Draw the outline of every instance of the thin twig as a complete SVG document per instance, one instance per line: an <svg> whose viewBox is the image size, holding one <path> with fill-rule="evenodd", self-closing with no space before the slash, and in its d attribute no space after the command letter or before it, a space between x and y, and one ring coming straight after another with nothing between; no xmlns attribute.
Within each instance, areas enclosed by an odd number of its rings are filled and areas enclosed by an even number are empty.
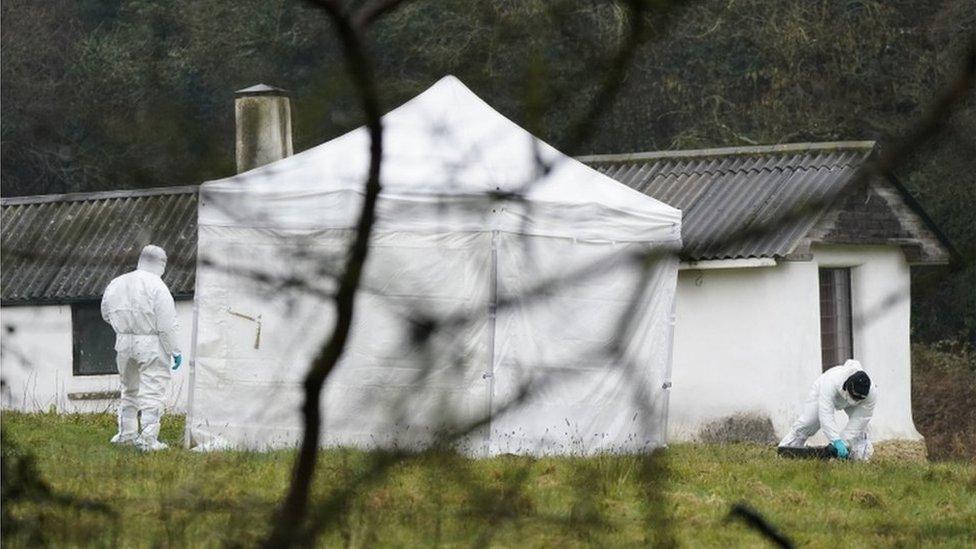
<svg viewBox="0 0 976 549"><path fill-rule="evenodd" d="M792 549L793 543L790 539L776 529L772 524L756 511L745 504L741 503L737 503L732 506L728 516L729 520L735 519L743 521L750 527L756 530L769 540L784 549Z"/></svg>

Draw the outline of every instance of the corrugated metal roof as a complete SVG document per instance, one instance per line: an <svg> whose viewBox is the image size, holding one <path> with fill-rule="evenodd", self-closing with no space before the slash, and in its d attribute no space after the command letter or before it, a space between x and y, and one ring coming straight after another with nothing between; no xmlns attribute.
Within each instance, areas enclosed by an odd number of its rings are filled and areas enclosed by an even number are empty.
<svg viewBox="0 0 976 549"><path fill-rule="evenodd" d="M66 302L100 298L105 287L114 277L134 269L141 247L152 242L167 250L168 264L163 279L175 295L189 295L193 293L196 256L197 208L198 186L186 186L144 190L41 196L3 199L1 224L0 295L4 304L44 302Z"/></svg>
<svg viewBox="0 0 976 549"><path fill-rule="evenodd" d="M690 260L778 257L788 255L822 215L823 208L807 208L820 205L843 189L874 149L874 142L816 143L685 151L589 156L578 159L631 187L683 211L683 255ZM758 230L769 226L775 226L774 230Z"/></svg>
<svg viewBox="0 0 976 549"><path fill-rule="evenodd" d="M822 215L822 208L796 216L789 215L809 204L818 204L842 191L875 148L873 142L841 142L580 157L581 161L634 188L683 211L684 256L692 260L779 257L789 255ZM141 246L151 242L162 246L170 256L165 280L175 295L189 296L193 293L196 256L198 186L2 199L2 276L0 292L4 304L74 301L99 298L111 278L133 269ZM729 243L724 237L775 224L775 231L759 231ZM938 232L916 204L926 224Z"/></svg>

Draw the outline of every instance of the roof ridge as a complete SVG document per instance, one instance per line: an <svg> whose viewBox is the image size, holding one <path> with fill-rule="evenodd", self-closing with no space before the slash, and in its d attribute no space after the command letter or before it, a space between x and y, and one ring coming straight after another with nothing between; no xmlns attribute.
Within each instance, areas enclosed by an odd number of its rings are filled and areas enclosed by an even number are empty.
<svg viewBox="0 0 976 549"><path fill-rule="evenodd" d="M797 171L828 170L854 168L858 167L858 164L852 163L839 163L835 164L816 166L804 166L782 167L780 166L755 168L751 167L743 169L730 169L730 168L714 170L690 171L672 171L668 172L662 171L654 174L653 177L667 177L682 176L686 177L707 175L712 176L725 175L737 173L754 173L769 172L767 173L790 171L795 172Z"/></svg>
<svg viewBox="0 0 976 549"><path fill-rule="evenodd" d="M796 143L750 146L663 151L655 151L614 154L602 154L578 156L576 160L586 163L593 162L621 162L636 161L703 158L725 156L799 153L814 151L861 150L868 152L876 148L876 141L844 141L809 143Z"/></svg>
<svg viewBox="0 0 976 549"><path fill-rule="evenodd" d="M56 202L69 202L141 197L180 194L193 194L199 192L199 184L189 185L140 189L128 189L104 191L84 192L41 195L32 195L0 198L0 205L5 206L11 205L38 204Z"/></svg>

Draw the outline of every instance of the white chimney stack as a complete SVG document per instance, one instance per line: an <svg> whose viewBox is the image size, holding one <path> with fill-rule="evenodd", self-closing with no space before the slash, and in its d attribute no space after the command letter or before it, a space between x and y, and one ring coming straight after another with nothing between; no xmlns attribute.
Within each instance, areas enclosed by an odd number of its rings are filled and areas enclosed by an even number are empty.
<svg viewBox="0 0 976 549"><path fill-rule="evenodd" d="M236 154L237 172L241 173L293 155L290 100L287 91L260 83L259 85L235 91L236 143Z"/></svg>

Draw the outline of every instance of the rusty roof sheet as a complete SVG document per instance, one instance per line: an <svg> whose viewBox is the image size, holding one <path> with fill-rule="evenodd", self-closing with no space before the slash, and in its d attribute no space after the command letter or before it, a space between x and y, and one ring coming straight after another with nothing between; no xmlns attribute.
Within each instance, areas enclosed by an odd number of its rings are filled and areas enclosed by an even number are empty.
<svg viewBox="0 0 976 549"><path fill-rule="evenodd" d="M163 278L174 295L187 296L193 293L196 256L198 186L186 186L144 190L5 198L2 202L0 261L0 295L5 305L21 303L64 302L100 299L104 289L114 277L134 269L141 247L151 243L164 247L168 255L168 266Z"/></svg>
<svg viewBox="0 0 976 549"><path fill-rule="evenodd" d="M779 257L788 255L822 215L824 208L819 207L842 191L874 149L874 141L802 144L579 157L581 161L635 189L682 210L683 257L690 260Z"/></svg>

